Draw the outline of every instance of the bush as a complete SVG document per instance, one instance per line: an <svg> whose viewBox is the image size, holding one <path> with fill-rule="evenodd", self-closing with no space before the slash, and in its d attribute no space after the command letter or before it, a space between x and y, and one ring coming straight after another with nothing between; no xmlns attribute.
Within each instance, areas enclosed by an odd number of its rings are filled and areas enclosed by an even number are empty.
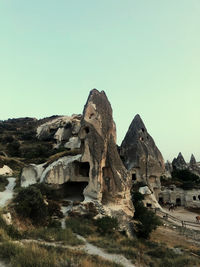
<svg viewBox="0 0 200 267"><path fill-rule="evenodd" d="M147 209L144 205L142 201L144 198L142 194L138 192L134 192L132 196L133 206L134 204L135 209L134 218L139 221L136 225L137 235L139 237L146 238L147 240L150 236L151 232L157 228L157 226L161 225L161 223L158 217L151 211Z"/></svg>
<svg viewBox="0 0 200 267"><path fill-rule="evenodd" d="M22 248L22 247L11 242L4 242L0 244L0 257L4 259L9 260L13 257L17 255L17 254L21 252Z"/></svg>
<svg viewBox="0 0 200 267"><path fill-rule="evenodd" d="M37 224L42 223L45 221L48 215L48 210L47 206L44 202L43 197L39 189L36 188L32 186L29 186L29 187L21 189L15 199L15 202L17 202L16 209L17 213L20 215L31 219L33 223Z"/></svg>
<svg viewBox="0 0 200 267"><path fill-rule="evenodd" d="M115 218L110 217L108 216L104 216L106 217L99 218L95 221L97 222L95 223L98 228L98 231L102 234L107 234L112 233L116 230L118 229L118 220Z"/></svg>
<svg viewBox="0 0 200 267"><path fill-rule="evenodd" d="M177 179L184 182L189 182L198 183L198 184L200 183L200 179L199 176L198 176L194 174L188 170L187 169L185 170L173 170L172 173L172 177L173 179Z"/></svg>
<svg viewBox="0 0 200 267"><path fill-rule="evenodd" d="M78 234L86 237L91 234L93 233L92 222L87 219L82 218L80 221L80 218L68 218L65 223L66 227L71 229L74 232Z"/></svg>
<svg viewBox="0 0 200 267"><path fill-rule="evenodd" d="M21 238L21 235L19 231L12 225L7 225L0 214L0 228L4 231L5 235L4 235L2 231L1 236L2 240L3 239L7 236L11 237L13 239L17 239Z"/></svg>
<svg viewBox="0 0 200 267"><path fill-rule="evenodd" d="M37 228L37 229L27 232L25 235L32 238L37 239L39 238L49 242L54 241L63 241L69 245L73 246L74 245L78 245L84 243L76 237L72 232L71 229L65 228L67 229L55 228Z"/></svg>

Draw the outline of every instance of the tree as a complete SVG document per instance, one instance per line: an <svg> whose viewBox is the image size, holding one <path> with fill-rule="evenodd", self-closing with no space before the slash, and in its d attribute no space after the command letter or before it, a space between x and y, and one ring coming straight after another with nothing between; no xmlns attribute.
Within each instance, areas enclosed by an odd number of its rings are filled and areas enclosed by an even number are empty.
<svg viewBox="0 0 200 267"><path fill-rule="evenodd" d="M21 189L15 199L16 203L17 201L16 210L17 212L24 217L30 218L33 222L33 223L38 224L43 223L48 215L48 209L45 203L44 202L43 197L39 189L36 188L32 186L29 186L29 187Z"/></svg>

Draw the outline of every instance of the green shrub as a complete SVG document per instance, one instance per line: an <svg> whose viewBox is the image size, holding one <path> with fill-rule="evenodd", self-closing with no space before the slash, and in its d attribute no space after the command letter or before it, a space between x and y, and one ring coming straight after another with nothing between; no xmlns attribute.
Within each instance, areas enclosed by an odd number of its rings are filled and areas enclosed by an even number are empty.
<svg viewBox="0 0 200 267"><path fill-rule="evenodd" d="M157 228L157 226L161 225L161 223L158 217L151 211L147 209L144 205L142 201L144 198L144 197L141 193L137 192L133 192L132 198L133 204L135 208L134 218L139 221L136 225L137 235L139 237L148 239L150 236L151 232Z"/></svg>
<svg viewBox="0 0 200 267"><path fill-rule="evenodd" d="M177 179L184 182L192 182L200 184L200 180L199 176L196 175L189 171L190 170L184 169L186 170L173 170L171 176L172 174L172 179Z"/></svg>
<svg viewBox="0 0 200 267"><path fill-rule="evenodd" d="M93 233L92 221L84 218L81 218L81 221L80 218L67 218L65 222L66 227L71 229L74 232L78 234L86 237L87 236Z"/></svg>
<svg viewBox="0 0 200 267"><path fill-rule="evenodd" d="M0 228L4 230L7 236L8 236L13 239L17 239L21 238L21 233L12 225L7 225L0 214Z"/></svg>
<svg viewBox="0 0 200 267"><path fill-rule="evenodd" d="M32 222L37 224L44 223L48 215L48 210L47 206L44 202L43 197L39 189L35 188L36 187L29 186L29 187L21 189L15 199L16 204L17 202L16 208L16 212L17 210L18 214L24 217L31 218Z"/></svg>
<svg viewBox="0 0 200 267"><path fill-rule="evenodd" d="M30 237L36 239L38 239L39 238L49 242L54 241L62 241L68 244L69 245L78 245L84 243L76 237L69 228L64 229L58 228L37 228L37 229L30 231L28 231L25 235L26 237Z"/></svg>
<svg viewBox="0 0 200 267"><path fill-rule="evenodd" d="M108 216L104 216L106 217L98 218L95 223L98 229L98 231L102 234L107 234L112 233L116 230L118 229L119 223L118 225L118 220L115 218L110 217Z"/></svg>
<svg viewBox="0 0 200 267"><path fill-rule="evenodd" d="M10 260L11 258L15 256L22 251L22 247L19 245L15 244L12 242L2 242L4 243L0 243L0 258L7 259L5 260Z"/></svg>

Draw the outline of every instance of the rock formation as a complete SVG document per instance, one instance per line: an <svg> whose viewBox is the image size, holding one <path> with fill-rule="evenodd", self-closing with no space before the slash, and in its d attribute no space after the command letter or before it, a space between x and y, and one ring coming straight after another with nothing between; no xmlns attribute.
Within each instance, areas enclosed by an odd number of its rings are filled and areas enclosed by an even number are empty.
<svg viewBox="0 0 200 267"><path fill-rule="evenodd" d="M52 161L50 160L39 167L33 165L29 166L23 170L21 180L23 185L27 185L34 182L44 182L58 188L63 185L66 193L83 194L85 201L93 201L102 205L108 214L112 215L116 213L131 217L133 216L133 208L130 195L131 181L130 177L119 156L116 144L116 129L112 114L112 109L105 93L94 89L90 93L82 115L74 115L70 117L60 117L39 126L37 130L37 137L41 139L55 138L59 147L62 143L66 150L65 155L58 158Z"/></svg>
<svg viewBox="0 0 200 267"><path fill-rule="evenodd" d="M164 161L162 156L153 139L149 134L142 120L139 115L136 115L132 122L124 139L121 145L120 152L121 157L126 167L131 174L133 181L141 181L148 186L152 194L150 197L148 193L145 198L145 202L147 199L151 202L146 204L156 207L158 206L156 199L161 188L160 180L160 176L164 173L165 169Z"/></svg>
<svg viewBox="0 0 200 267"><path fill-rule="evenodd" d="M189 164L191 167L196 165L196 163L197 163L195 158L193 154L192 154L190 159L190 163Z"/></svg>
<svg viewBox="0 0 200 267"><path fill-rule="evenodd" d="M131 178L144 181L148 184L148 180L152 178L160 177L165 170L164 161L162 156L158 148L157 148L153 139L149 134L142 120L139 115L136 115L132 122L124 139L121 145L120 154L127 169L136 175Z"/></svg>
<svg viewBox="0 0 200 267"><path fill-rule="evenodd" d="M173 159L172 163L173 169L180 170L182 170L187 169L187 165L181 152L178 154L178 157Z"/></svg>

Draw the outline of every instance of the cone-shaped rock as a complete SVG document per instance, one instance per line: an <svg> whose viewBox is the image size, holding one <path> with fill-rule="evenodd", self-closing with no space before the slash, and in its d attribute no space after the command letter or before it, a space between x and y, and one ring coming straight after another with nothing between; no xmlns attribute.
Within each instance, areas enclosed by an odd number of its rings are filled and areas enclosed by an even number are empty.
<svg viewBox="0 0 200 267"><path fill-rule="evenodd" d="M183 170L187 168L187 165L181 152L179 152L178 157L173 159L172 164L173 168L179 170Z"/></svg>
<svg viewBox="0 0 200 267"><path fill-rule="evenodd" d="M121 147L120 154L127 169L130 170L135 169L137 174L138 178L145 180L151 176L155 177L159 177L164 171L165 167L163 158L153 139L149 134L142 120L139 115L136 115L133 120L123 141Z"/></svg>
<svg viewBox="0 0 200 267"><path fill-rule="evenodd" d="M192 166L196 165L196 160L193 154L192 153L190 160L190 166Z"/></svg>
<svg viewBox="0 0 200 267"><path fill-rule="evenodd" d="M89 183L84 191L84 195L100 201L104 204L111 202L119 205L122 204L124 210L128 208L132 214L133 208L131 203L130 190L130 179L117 151L116 140L116 129L112 114L112 109L105 93L94 89L90 93L86 104L84 108L82 121L81 122L81 128L79 135L82 145L82 162L88 162L90 166L89 177Z"/></svg>

